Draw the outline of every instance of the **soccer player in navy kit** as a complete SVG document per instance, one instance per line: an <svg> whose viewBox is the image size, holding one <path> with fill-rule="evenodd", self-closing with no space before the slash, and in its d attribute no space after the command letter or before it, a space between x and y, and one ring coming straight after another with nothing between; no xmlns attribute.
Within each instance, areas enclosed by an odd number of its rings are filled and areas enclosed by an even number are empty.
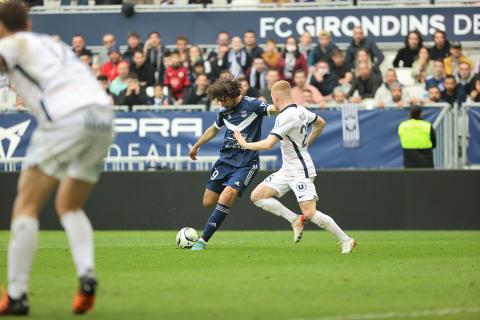
<svg viewBox="0 0 480 320"><path fill-rule="evenodd" d="M246 140L252 142L260 141L261 135L262 118L269 114L270 107L264 102L255 98L240 95L241 86L239 81L230 76L223 76L209 88L208 92L210 100L216 100L224 106L220 109L215 122L203 134L189 152L192 160L196 160L199 148L217 135L221 128L226 127L223 146L220 151L220 157L213 167L210 180L207 184L203 200L203 206L208 207L216 205L204 229L202 237L194 245L191 250L205 250L207 243L224 220L234 202L245 190L257 173L259 162L259 156L257 151L246 150L241 148L233 135L235 130L241 130Z"/></svg>

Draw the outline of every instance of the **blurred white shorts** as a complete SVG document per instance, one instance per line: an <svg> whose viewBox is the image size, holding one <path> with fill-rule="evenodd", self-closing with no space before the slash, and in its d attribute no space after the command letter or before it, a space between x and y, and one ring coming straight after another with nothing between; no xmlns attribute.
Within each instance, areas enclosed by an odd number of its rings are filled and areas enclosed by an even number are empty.
<svg viewBox="0 0 480 320"><path fill-rule="evenodd" d="M75 111L66 117L37 128L33 134L26 154L25 167L37 167L46 174L59 180L68 177L91 183L98 182L102 161L107 155L108 149L114 138L113 123L113 111L106 107L96 107L92 106Z"/></svg>

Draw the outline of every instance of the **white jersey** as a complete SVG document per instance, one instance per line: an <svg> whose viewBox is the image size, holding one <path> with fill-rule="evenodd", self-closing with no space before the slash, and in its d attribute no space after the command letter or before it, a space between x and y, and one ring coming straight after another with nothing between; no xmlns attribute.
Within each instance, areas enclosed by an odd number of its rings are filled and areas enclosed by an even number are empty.
<svg viewBox="0 0 480 320"><path fill-rule="evenodd" d="M310 178L316 176L316 172L315 167L307 148L307 143L308 127L317 119L317 115L307 110L306 108L294 105L291 105L283 109L277 117L275 125L271 132L281 140L282 166L279 172L284 176L289 179L295 180L305 178Z"/></svg>
<svg viewBox="0 0 480 320"><path fill-rule="evenodd" d="M6 63L9 76L16 91L23 98L25 106L28 107L41 125L49 121L55 121L76 110L91 106L106 107L110 105L107 95L93 76L86 65L80 61L68 46L61 42L54 41L50 36L28 32L19 32L0 40L0 55Z"/></svg>

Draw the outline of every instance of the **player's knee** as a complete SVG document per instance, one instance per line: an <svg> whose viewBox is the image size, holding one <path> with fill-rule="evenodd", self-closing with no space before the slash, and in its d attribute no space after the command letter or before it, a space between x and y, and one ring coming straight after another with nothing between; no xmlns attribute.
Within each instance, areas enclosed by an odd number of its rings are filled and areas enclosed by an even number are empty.
<svg viewBox="0 0 480 320"><path fill-rule="evenodd" d="M208 198L204 198L202 203L205 208L209 208L213 206L215 204L215 200L214 202L213 200Z"/></svg>
<svg viewBox="0 0 480 320"><path fill-rule="evenodd" d="M21 197L17 197L14 204L12 215L12 217L22 216L29 216L37 218L39 216L40 212L40 208L34 204L27 202L29 201L24 201Z"/></svg>
<svg viewBox="0 0 480 320"><path fill-rule="evenodd" d="M262 194L256 190L255 190L251 193L250 198L251 202L255 204L259 201L265 198L261 196L263 195Z"/></svg>
<svg viewBox="0 0 480 320"><path fill-rule="evenodd" d="M55 208L58 215L60 217L67 213L72 211L76 211L83 208L78 207L77 205L69 204L57 198L55 202Z"/></svg>
<svg viewBox="0 0 480 320"><path fill-rule="evenodd" d="M238 190L231 188L225 188L220 197L219 202L223 204L228 206L232 205L236 198L238 194Z"/></svg>
<svg viewBox="0 0 480 320"><path fill-rule="evenodd" d="M308 209L309 210L302 210L302 213L307 220L311 220L315 214L316 210L312 210Z"/></svg>

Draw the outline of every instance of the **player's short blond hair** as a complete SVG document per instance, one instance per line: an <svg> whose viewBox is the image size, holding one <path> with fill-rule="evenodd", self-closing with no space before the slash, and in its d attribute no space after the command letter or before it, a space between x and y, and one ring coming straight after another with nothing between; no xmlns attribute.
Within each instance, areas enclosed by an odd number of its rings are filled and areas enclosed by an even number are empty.
<svg viewBox="0 0 480 320"><path fill-rule="evenodd" d="M290 96L291 94L291 88L290 84L286 81L282 80L280 80L273 85L271 89L272 94L284 96Z"/></svg>

